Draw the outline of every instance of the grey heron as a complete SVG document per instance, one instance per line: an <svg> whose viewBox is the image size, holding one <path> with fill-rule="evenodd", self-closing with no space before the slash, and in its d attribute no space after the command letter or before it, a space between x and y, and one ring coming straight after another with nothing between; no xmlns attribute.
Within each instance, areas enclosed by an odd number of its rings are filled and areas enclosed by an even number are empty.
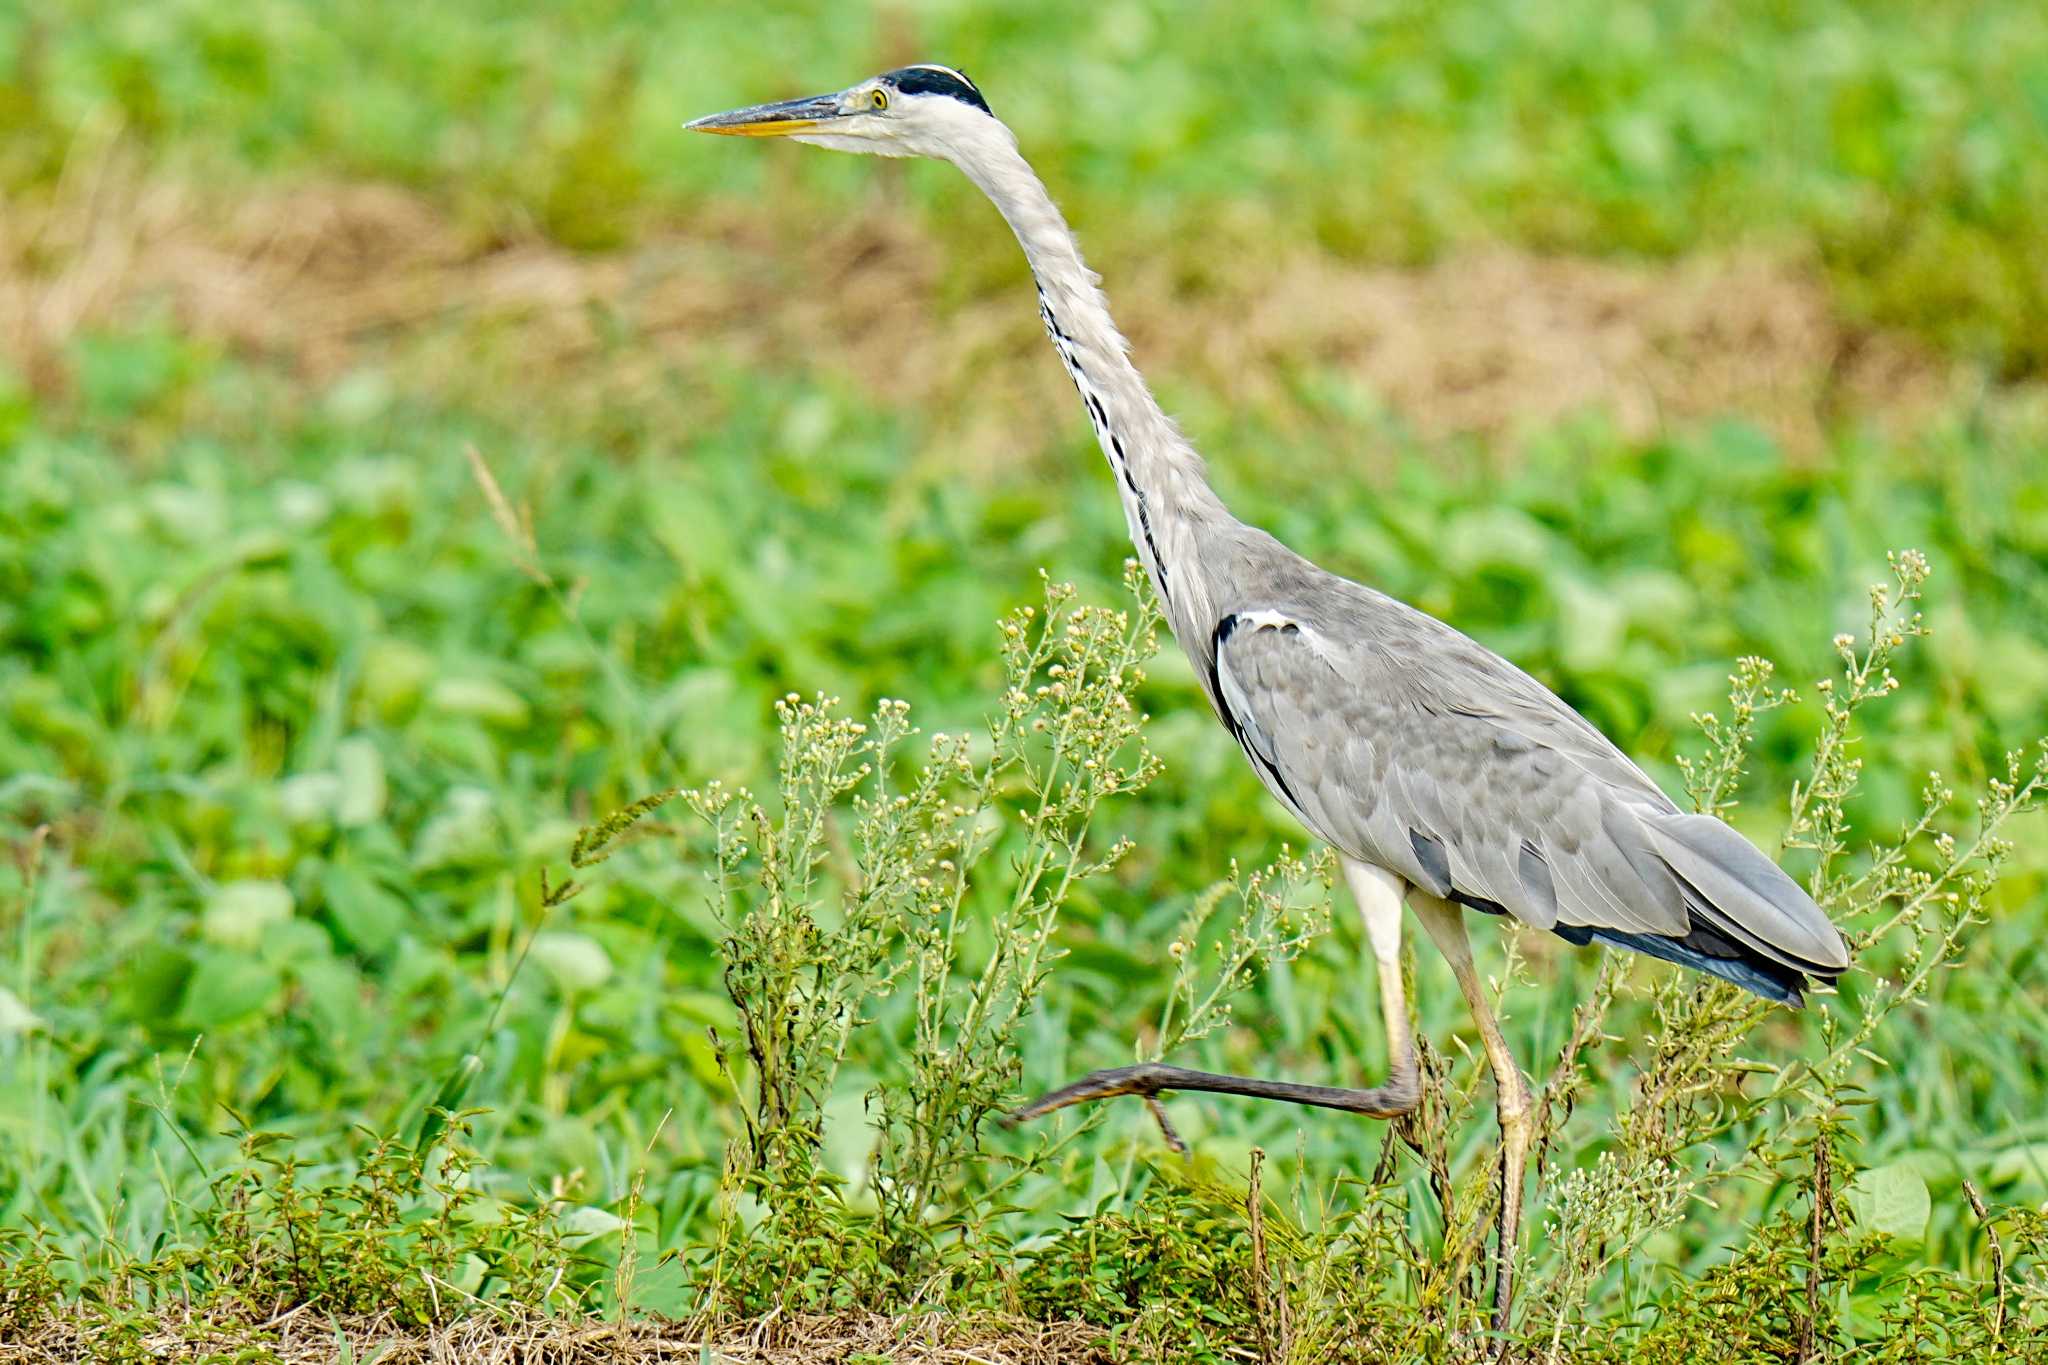
<svg viewBox="0 0 2048 1365"><path fill-rule="evenodd" d="M1063 216L980 91L957 69L916 64L832 93L709 115L684 126L707 133L791 139L844 151L948 160L987 195L1015 234L1035 279L1040 317L1108 461L1137 554L1214 710L1276 800L1337 852L1373 952L1391 1064L1386 1084L1358 1090L1213 1074L1157 1063L1098 1071L1021 1109L1020 1119L1108 1096L1199 1090L1315 1105L1386 1119L1412 1110L1421 1092L1398 959L1405 902L1448 963L1470 1007L1496 1083L1501 1183L1494 1263L1494 1329L1507 1331L1534 1103L1475 970L1463 920L1467 909L1508 916L1573 943L1625 948L1717 975L1768 999L1797 1007L1808 979L1831 981L1848 966L1846 943L1808 894L1770 859L1718 818L1684 812L1603 734L1528 673L1449 626L1382 593L1324 570L1230 513L1211 488L1201 458L1152 397Z"/></svg>

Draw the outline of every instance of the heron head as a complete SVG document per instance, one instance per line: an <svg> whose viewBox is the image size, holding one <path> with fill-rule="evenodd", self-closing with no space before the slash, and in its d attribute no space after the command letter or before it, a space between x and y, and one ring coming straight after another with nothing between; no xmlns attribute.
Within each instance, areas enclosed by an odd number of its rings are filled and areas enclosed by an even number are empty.
<svg viewBox="0 0 2048 1365"><path fill-rule="evenodd" d="M684 125L687 129L715 134L758 137L787 136L802 142L840 150L894 156L928 156L950 159L957 148L995 122L984 97L963 73L948 67L924 63L887 72L835 93L742 108L698 118Z"/></svg>

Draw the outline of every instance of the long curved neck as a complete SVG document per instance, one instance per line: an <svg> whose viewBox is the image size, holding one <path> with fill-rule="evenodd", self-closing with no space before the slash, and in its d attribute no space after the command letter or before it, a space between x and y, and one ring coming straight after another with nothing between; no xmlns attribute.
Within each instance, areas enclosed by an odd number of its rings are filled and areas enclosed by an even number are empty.
<svg viewBox="0 0 2048 1365"><path fill-rule="evenodd" d="M1195 600L1208 596L1197 539L1202 526L1229 518L1209 484L1202 460L1159 407L1129 356L1127 341L1114 326L1096 274L1084 263L1075 237L1041 181L1018 151L1008 130L990 120L991 132L957 162L998 208L1021 244L1036 281L1042 319L1058 354L1081 397L1099 444L1113 471L1135 546L1176 626L1200 613Z"/></svg>

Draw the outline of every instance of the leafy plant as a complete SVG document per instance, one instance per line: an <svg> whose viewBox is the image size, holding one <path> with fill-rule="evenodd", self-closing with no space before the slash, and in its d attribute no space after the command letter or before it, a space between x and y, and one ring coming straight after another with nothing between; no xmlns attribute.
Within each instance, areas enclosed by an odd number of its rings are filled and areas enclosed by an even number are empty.
<svg viewBox="0 0 2048 1365"><path fill-rule="evenodd" d="M1374 1178L1286 1214L1210 1175L1160 1170L1127 1211L1108 1207L1027 1252L1002 1238L995 1200L1060 1144L1050 1141L995 1179L978 1141L983 1122L1016 1097L1016 1026L1053 969L1058 913L1078 881L1109 869L1125 846L1091 858L1085 842L1100 797L1140 786L1153 774L1132 699L1153 619L1071 606L1071 589L1049 587L1042 619L1027 609L1002 624L1007 684L980 763L958 737L935 736L923 767L899 758L910 729L902 703L883 702L871 727L833 716L829 705L784 701L780 817L741 791L685 794L706 827L730 989L743 1026L753 1107L728 1163L728 1207L704 1281L712 1320L915 1292L957 1307L986 1300L992 1273L1014 1277L1026 1311L1100 1322L1128 1349L1211 1356L1254 1345L1268 1359L1370 1340L1359 1360L1470 1355L1484 1337L1479 1248L1491 1225L1497 1177L1486 1164L1457 1173L1452 1139L1484 1118L1474 1100L1477 1069L1422 1049L1427 1104L1392 1130ZM1910 551L1893 557L1894 583L1873 591L1867 640L1836 639L1841 675L1824 680L1812 776L1791 792L1788 844L1815 852L1814 888L1851 934L1861 962L1849 985L1814 1010L1814 1054L1786 1064L1758 1060L1746 1045L1776 1012L1730 984L1670 973L1648 994L1649 1026L1628 1101L1594 1130L1574 1121L1623 996L1618 959L1606 962L1545 1085L1540 1115L1545 1221L1517 1328L1527 1350L1561 1360L1569 1343L1664 1350L1661 1323L1747 1308L1737 1341L1799 1340L1803 1358L1827 1358L1867 1335L1870 1325L2001 1341L2041 1327L2004 1307L1953 1319L1970 1273L1957 1267L1885 1274L1886 1239L1917 1233L1883 1201L1904 1175L1857 1177L1848 1125L1881 1028L1956 959L2000 872L2006 822L2041 805L2048 776L2012 754L1966 841L1945 830L1955 794L1930 780L1921 813L1891 842L1852 856L1845 833L1862 766L1854 753L1860 711L1895 694L1899 652L1926 630L1918 609L1927 562ZM1197 897L1166 952L1176 969L1150 1048L1155 1055L1213 1034L1259 971L1298 956L1326 926L1331 861L1322 853L1232 879ZM1691 1282L1637 1287L1627 1302L1656 1311L1649 1324L1607 1303L1633 1257L1732 1182L1786 1183L1794 1190L1720 1269ZM826 1101L839 1066L875 1039L903 1052L872 1096L880 1129L866 1202L821 1164ZM1700 717L1708 752L1684 770L1700 809L1730 810L1762 712L1792 703L1763 660L1744 659L1731 679L1732 721ZM969 906L1007 816L1019 822L1007 891L978 964L963 971ZM906 1031L891 1035L881 1003L906 977L914 984ZM1236 905L1206 952L1196 947L1227 899ZM2024 1214L1978 1215L2031 1229Z"/></svg>
<svg viewBox="0 0 2048 1365"><path fill-rule="evenodd" d="M999 623L1006 684L984 737L933 735L921 763L905 756L914 731L906 702L882 700L869 723L846 718L830 698L777 702L783 748L774 809L723 783L679 793L703 833L685 852L707 868L727 991L740 1024L739 1046L719 1053L740 1099L745 1140L729 1146L717 1243L703 1274L712 1305L808 1307L897 1292L980 1234L1006 1188L1045 1157L1026 1157L1009 1177L988 1178L982 1140L986 1121L1017 1099L1016 1030L1047 984L1060 914L1080 885L1113 869L1130 845L1093 836L1094 813L1104 798L1142 790L1158 767L1142 740L1135 694L1155 644L1157 612L1142 594L1133 613L1076 605L1072 586L1046 583L1042 607L1023 607ZM839 1071L857 1054L874 1066L894 1053L906 1058L871 1095L878 1140L857 1194L821 1160L827 1109ZM619 833L675 793L639 801L578 841L579 867L606 855ZM891 1032L879 1009L907 978L911 997L906 1030Z"/></svg>
<svg viewBox="0 0 2048 1365"><path fill-rule="evenodd" d="M1754 1021L1670 971L1479 933L1518 1054L1553 1082L1523 1320L1527 1352L1676 1360L1710 1339L1734 1354L2025 1355L2044 1312L2037 1207L2048 1189L2043 929L2048 825L2008 818L1984 845L1969 801L2029 785L2000 755L2048 729L2048 520L2039 399L2045 308L2040 6L1502 7L1473 0L1375 14L1085 3L920 9L909 28L841 4L775 20L735 7L153 6L50 0L0 27L0 841L0 1337L39 1319L54 1358L165 1332L197 1354L376 1355L381 1327L220 1300L135 1270L204 1243L216 1177L238 1171L267 1261L285 1162L299 1202L332 1200L378 1147L435 1151L447 1115L469 1108L468 1225L546 1209L573 1252L534 1332L633 1340L635 1316L691 1312L723 1226L745 1257L789 1248L799 1300L865 1314L816 1338L904 1360L902 1310L948 1305L913 1328L982 1355L1056 1353L1455 1356L1470 1349L1490 1207L1487 1092L1456 991L1414 956L1429 1107L1392 1127L1191 1097L1170 1101L1193 1160L1166 1159L1135 1104L1013 1138L961 1120L1014 1058L1038 1085L1131 1055L1354 1077L1379 1045L1344 924L1263 973L1323 912L1316 853L1264 883L1279 899L1246 987L1232 928L1254 907L1212 881L1296 839L1169 652L1133 698L1172 777L1098 813L1082 861L1136 847L1068 895L1010 1047L918 1050L920 955L907 938L818 1104L814 1237L774 1243L768 1205L723 1164L757 1117L752 1062L700 881L709 830L673 854L674 803L597 836L617 860L529 894L582 824L668 782L753 784L776 822L774 695L899 696L978 764L1003 683L985 631L1039 564L1108 602L1128 528L1017 304L1016 253L958 177L798 156L737 164L675 128L685 114L934 52L968 64L1049 174L1157 379L1248 519L1510 654L1676 789L1675 751L1697 753L1705 805L1774 840L1795 779L1813 791L1795 864L1865 945L1839 996ZM1906 542L1941 566L1926 623L1839 738L1855 789L1832 827L1812 760L1834 634L1862 623L1861 565ZM1017 768L940 973L952 1022L995 949L1026 836ZM921 1208L878 1175L895 1158L916 1070L955 1115ZM523 1305L490 1291L404 1338L422 1357L508 1350ZM846 797L816 876L818 928L836 933L859 815ZM1731 711L1716 696L1735 654L1775 658ZM932 757L927 736L906 735L887 775L896 795ZM1740 744L1692 743L1687 713L1713 706ZM1839 1098L1787 1059L1836 1057ZM1213 1289L1209 1314L1140 1258ZM433 1261L402 1229L348 1235ZM1246 1153L1261 1146L1268 1193L1255 1220ZM1910 994L1855 1051L1865 1009ZM655 81L634 53L703 66ZM433 1170L399 1219L431 1217ZM1107 81L1083 48L1145 72ZM1091 1324L1017 1323L1065 1304ZM788 1313L745 1330L825 1331Z"/></svg>
<svg viewBox="0 0 2048 1365"><path fill-rule="evenodd" d="M80 1282L66 1286L58 1273L67 1258L35 1233L12 1232L0 1245L0 1327L15 1341L51 1344L52 1329L62 1326L56 1348L104 1361L150 1359L172 1313L195 1337L258 1331L288 1309L327 1318L371 1318L398 1332L446 1325L474 1312L578 1311L584 1297L560 1201L504 1202L485 1198L478 1189L469 1114L450 1115L437 1142L419 1145L374 1139L355 1159L333 1166L311 1168L289 1154L287 1134L243 1129L238 1138L239 1159L211 1179L208 1197L184 1210L180 1237L146 1257L105 1245L91 1263L71 1267Z"/></svg>

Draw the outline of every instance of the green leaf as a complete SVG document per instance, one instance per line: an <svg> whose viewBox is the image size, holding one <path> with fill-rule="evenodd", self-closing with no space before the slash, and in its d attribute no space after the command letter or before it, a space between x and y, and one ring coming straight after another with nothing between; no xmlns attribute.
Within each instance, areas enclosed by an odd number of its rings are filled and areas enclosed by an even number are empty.
<svg viewBox="0 0 2048 1365"><path fill-rule="evenodd" d="M2019 631L2004 631L1983 640L1980 653L1979 696L1986 710L1998 719L2014 725L2024 724L2048 688L2048 649Z"/></svg>
<svg viewBox="0 0 2048 1365"><path fill-rule="evenodd" d="M328 959L303 964L294 972L299 988L324 1040L338 1047L351 1044L360 1033L366 1014L362 978L351 966L343 962Z"/></svg>
<svg viewBox="0 0 2048 1365"><path fill-rule="evenodd" d="M267 961L284 967L332 960L332 939L321 926L302 919L293 918L274 922L266 926L259 948L259 955Z"/></svg>
<svg viewBox="0 0 2048 1365"><path fill-rule="evenodd" d="M531 708L525 699L505 685L487 678L446 678L435 684L428 698L429 706L443 713L475 719L509 729L523 728L531 722Z"/></svg>
<svg viewBox="0 0 2048 1365"><path fill-rule="evenodd" d="M0 986L0 1039L11 1039L42 1028L45 1022L27 1006L15 993L4 986Z"/></svg>
<svg viewBox="0 0 2048 1365"><path fill-rule="evenodd" d="M216 950L200 956L187 983L177 1021L184 1027L202 1032L221 1028L248 1018L266 1009L278 996L283 984L281 973L269 964L238 952Z"/></svg>
<svg viewBox="0 0 2048 1365"><path fill-rule="evenodd" d="M723 1097L731 1093L731 1084L720 1067L717 1050L705 1034L693 1031L682 1035L674 1041L694 1081L709 1093Z"/></svg>
<svg viewBox="0 0 2048 1365"><path fill-rule="evenodd" d="M160 944L150 944L141 949L120 976L117 990L131 1018L159 1027L171 1018L183 996L194 966L192 957L184 950Z"/></svg>
<svg viewBox="0 0 2048 1365"><path fill-rule="evenodd" d="M614 1234L627 1226L624 1219L607 1210L592 1206L579 1206L559 1216L559 1225L564 1235L564 1244L573 1247L603 1236Z"/></svg>
<svg viewBox="0 0 2048 1365"><path fill-rule="evenodd" d="M496 851L498 830L492 794L481 788L464 786L449 790L439 811L421 828L413 853L413 866L422 870L466 864L486 859Z"/></svg>
<svg viewBox="0 0 2048 1365"><path fill-rule="evenodd" d="M243 880L224 884L215 890L202 914L201 931L208 940L224 947L248 950L258 946L268 925L290 919L294 908L294 899L290 889L281 882L264 880Z"/></svg>
<svg viewBox="0 0 2048 1365"><path fill-rule="evenodd" d="M334 820L346 829L371 824L382 815L387 801L387 787L383 759L373 741L364 736L355 736L341 741L336 747L335 760L338 790L335 797Z"/></svg>
<svg viewBox="0 0 2048 1365"><path fill-rule="evenodd" d="M729 996L708 991L696 990L679 990L664 994L663 1007L674 1014L698 1024L729 1030L736 1029L739 1024L738 1013Z"/></svg>
<svg viewBox="0 0 2048 1365"><path fill-rule="evenodd" d="M698 1301L698 1292L681 1258L656 1259L650 1239L642 1238L642 1268L632 1283L630 1307L635 1314L687 1317ZM718 1357L702 1354L700 1360L716 1365Z"/></svg>
<svg viewBox="0 0 2048 1365"><path fill-rule="evenodd" d="M1499 504L1456 512L1443 532L1442 549L1447 565L1468 576L1490 567L1520 569L1535 573L1553 564L1560 558L1555 536L1545 527L1520 509Z"/></svg>
<svg viewBox="0 0 2048 1365"><path fill-rule="evenodd" d="M1848 1189L1847 1198L1858 1225L1902 1242L1917 1242L1923 1239L1931 1210L1931 1198L1924 1178L1911 1162L1897 1162L1861 1172Z"/></svg>
<svg viewBox="0 0 2048 1365"><path fill-rule="evenodd" d="M280 812L287 821L295 825L317 824L333 818L340 791L339 779L333 773L315 772L294 775L278 783L277 795Z"/></svg>
<svg viewBox="0 0 2048 1365"><path fill-rule="evenodd" d="M1559 644L1559 660L1572 672L1587 672L1613 665L1620 655L1626 626L1624 607L1608 584L1587 582L1571 576L1560 576L1556 589L1559 616L1563 628Z"/></svg>
<svg viewBox="0 0 2048 1365"><path fill-rule="evenodd" d="M482 1259L473 1253L466 1253L456 1262L448 1282L461 1293L474 1297L482 1286L489 1267Z"/></svg>
<svg viewBox="0 0 2048 1365"><path fill-rule="evenodd" d="M1995 1187L2025 1180L2038 1184L2048 1183L2048 1142L2033 1142L2005 1149L1995 1156L1986 1175L1986 1182Z"/></svg>
<svg viewBox="0 0 2048 1365"><path fill-rule="evenodd" d="M374 641L366 651L360 685L363 697L379 716L387 720L400 719L416 706L438 665L432 654L410 641L388 638Z"/></svg>
<svg viewBox="0 0 2048 1365"><path fill-rule="evenodd" d="M422 1153L431 1147L446 1128L448 1120L445 1115L456 1111L482 1070L482 1059L474 1053L463 1056L422 1112L417 1146Z"/></svg>
<svg viewBox="0 0 2048 1365"><path fill-rule="evenodd" d="M322 881L322 895L334 926L353 948L367 955L382 955L394 944L407 918L407 905L366 872L349 863L330 864Z"/></svg>
<svg viewBox="0 0 2048 1365"><path fill-rule="evenodd" d="M602 986L612 975L612 962L602 945L588 935L570 931L548 931L535 935L529 954L537 964L546 970L564 992L573 993L590 991Z"/></svg>

